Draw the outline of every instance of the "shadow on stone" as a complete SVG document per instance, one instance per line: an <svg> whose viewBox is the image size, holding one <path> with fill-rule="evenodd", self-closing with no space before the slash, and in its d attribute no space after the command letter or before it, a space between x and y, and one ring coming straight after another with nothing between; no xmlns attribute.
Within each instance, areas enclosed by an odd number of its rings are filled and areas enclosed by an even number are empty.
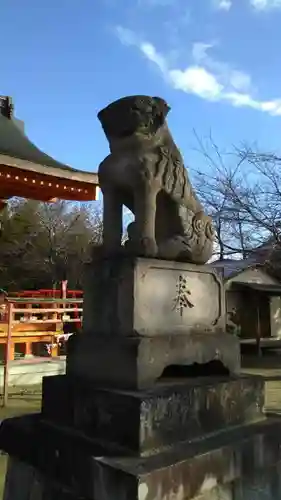
<svg viewBox="0 0 281 500"><path fill-rule="evenodd" d="M165 368L162 373L158 380L162 380L176 378L192 378L201 377L220 376L229 375L229 371L223 364L220 360L213 360L209 362L201 364L195 363L191 365L170 365Z"/></svg>

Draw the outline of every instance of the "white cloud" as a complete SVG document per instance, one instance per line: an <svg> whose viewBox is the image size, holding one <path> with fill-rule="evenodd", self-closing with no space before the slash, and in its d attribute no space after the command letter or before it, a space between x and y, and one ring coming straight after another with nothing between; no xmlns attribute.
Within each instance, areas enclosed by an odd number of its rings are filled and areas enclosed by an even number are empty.
<svg viewBox="0 0 281 500"><path fill-rule="evenodd" d="M193 44L192 49L192 58L197 64L201 64L210 71L216 74L222 84L226 86L230 85L232 87L236 90L245 91L250 89L252 85L251 82L251 78L248 74L236 69L231 68L228 64L224 62L218 61L209 56L209 50L214 47L217 43L216 42L206 43L198 42Z"/></svg>
<svg viewBox="0 0 281 500"><path fill-rule="evenodd" d="M218 82L214 75L210 73L202 67L196 66L191 66L184 70L176 69L170 69L169 74L170 80L175 89L194 94L204 99L213 101L218 100L223 89L222 85Z"/></svg>
<svg viewBox="0 0 281 500"><path fill-rule="evenodd" d="M256 10L261 11L276 9L281 8L281 0L250 0L250 3Z"/></svg>
<svg viewBox="0 0 281 500"><path fill-rule="evenodd" d="M117 35L121 43L125 45L136 45L140 42L138 42L138 38L135 34L134 32L119 25L115 28L116 32Z"/></svg>
<svg viewBox="0 0 281 500"><path fill-rule="evenodd" d="M224 62L218 61L209 56L209 50L215 46L217 42L206 43L198 42L193 44L192 51L192 55L193 59L197 64L201 64L210 71L214 73L223 85L229 86L238 91L248 91L251 89L252 85L250 76L246 73L236 69L231 68L228 64Z"/></svg>
<svg viewBox="0 0 281 500"><path fill-rule="evenodd" d="M216 44L214 43L216 42L208 43L197 42L193 44L192 49L192 56L195 61L199 63L200 62L201 62L207 58L207 53L208 49L210 49Z"/></svg>
<svg viewBox="0 0 281 500"><path fill-rule="evenodd" d="M232 70L229 75L230 83L233 88L239 91L250 89L252 84L250 75L247 74L241 71L236 70Z"/></svg>
<svg viewBox="0 0 281 500"><path fill-rule="evenodd" d="M153 45L149 43L141 43L139 47L142 53L151 61L156 64L163 74L168 73L168 71L167 64L165 59L162 55L158 53Z"/></svg>
<svg viewBox="0 0 281 500"><path fill-rule="evenodd" d="M232 5L232 0L213 0L214 4L214 7L219 10L228 11L231 9Z"/></svg>
<svg viewBox="0 0 281 500"><path fill-rule="evenodd" d="M132 45L138 48L145 57L157 66L163 77L173 88L198 97L208 101L217 102L221 101L226 102L235 107L246 107L261 111L276 116L281 116L281 98L264 101L256 98L254 94L250 75L242 71L231 68L228 64L215 60L208 55L208 51L212 48L214 44L198 43L194 44L191 51L192 63L184 69L171 67L164 55L158 52L153 44L146 42L139 42L137 37L128 30L118 27L116 33L122 43L126 45Z"/></svg>

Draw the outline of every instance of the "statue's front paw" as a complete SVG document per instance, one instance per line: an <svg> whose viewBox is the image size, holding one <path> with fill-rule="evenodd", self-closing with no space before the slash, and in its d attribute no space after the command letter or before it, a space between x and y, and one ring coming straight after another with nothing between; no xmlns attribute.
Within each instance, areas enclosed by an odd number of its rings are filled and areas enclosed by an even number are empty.
<svg viewBox="0 0 281 500"><path fill-rule="evenodd" d="M211 219L210 217L209 220L206 225L205 236L206 234L207 239L211 241L212 243L215 239L215 229Z"/></svg>
<svg viewBox="0 0 281 500"><path fill-rule="evenodd" d="M140 240L139 244L138 253L140 256L153 258L157 256L158 250L158 248L155 240L154 239L145 237Z"/></svg>

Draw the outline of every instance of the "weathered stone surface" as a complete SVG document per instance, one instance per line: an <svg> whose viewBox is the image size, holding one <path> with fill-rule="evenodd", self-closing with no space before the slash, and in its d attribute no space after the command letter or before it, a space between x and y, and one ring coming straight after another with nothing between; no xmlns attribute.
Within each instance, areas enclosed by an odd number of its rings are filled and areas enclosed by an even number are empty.
<svg viewBox="0 0 281 500"><path fill-rule="evenodd" d="M255 471L255 475L249 479L237 479L229 483L223 484L218 484L216 478L211 476L206 478L201 486L199 496L193 497L193 500L275 500L279 499L280 489L280 468L281 461L277 464L262 471L261 470ZM38 475L37 470L20 462L12 459L10 467L13 471L14 480L12 489L7 490L3 500L21 500L24 498L27 500L40 500L44 498L51 500L75 500L78 498L82 499L85 497L78 497L68 489L47 478L42 475ZM141 484L137 487L132 487L132 497L140 500L144 500L147 490L146 485ZM111 500L104 491L105 495L101 498ZM31 469L32 477L30 479L30 474L28 469ZM168 498L175 499L171 494ZM130 500L129 495L124 500ZM181 488L177 493L181 494Z"/></svg>
<svg viewBox="0 0 281 500"><path fill-rule="evenodd" d="M249 479L248 477L235 480L233 482L222 485L219 484L210 489L208 487L216 483L215 478L207 478L205 484L202 488L203 492L192 500L276 500L280 498L281 484L280 479L281 461L278 464L263 470L256 471Z"/></svg>
<svg viewBox="0 0 281 500"><path fill-rule="evenodd" d="M233 427L256 421L263 418L264 382L260 377L213 377L182 379L171 382L163 380L152 389L145 391L136 391L104 390L94 389L92 384L85 380L63 376L44 378L43 391L42 418L53 423L75 428L90 438L102 440L112 449L116 446L116 453L123 448L129 454L152 454L169 447L175 449L180 442L187 440L191 443L199 438L203 438L216 431L223 430L227 431Z"/></svg>
<svg viewBox="0 0 281 500"><path fill-rule="evenodd" d="M103 193L104 210L103 221L103 242L106 253L114 255L121 250L122 220L122 204L126 205L135 215L135 221L129 235L129 240L126 249L131 254L137 256L164 258L174 260L181 260L198 264L205 264L212 254L214 231L210 217L205 214L202 206L191 184L180 153L173 140L165 120L170 108L162 98L148 96L128 96L112 103L99 112L98 116L110 145L110 153L100 165L98 170L100 187Z"/></svg>
<svg viewBox="0 0 281 500"><path fill-rule="evenodd" d="M150 259L136 259L120 257L108 259L100 255L96 255L91 264L87 266L85 275L83 325L84 333L99 336L156 336L181 334L221 332L225 331L225 314L223 285L215 271L208 267Z"/></svg>
<svg viewBox="0 0 281 500"><path fill-rule="evenodd" d="M43 497L42 485L43 487L43 478L40 473L38 473L34 467L30 465L13 458L9 458L7 466L6 477L5 479L4 500L21 500L24 498L27 500L41 500Z"/></svg>
<svg viewBox="0 0 281 500"><path fill-rule="evenodd" d="M69 351L66 363L66 374L77 376L91 380L95 384L101 387L113 387L131 389L140 389L153 386L154 382L163 374L165 368L175 365L184 369L195 364L201 365L215 362L213 370L208 370L209 366L205 366L205 373L221 374L221 364L232 373L240 373L240 350L239 339L229 334L194 333L187 335L167 335L152 337L111 337L110 341L87 334L70 338ZM204 375L198 366L197 375Z"/></svg>
<svg viewBox="0 0 281 500"><path fill-rule="evenodd" d="M80 433L62 427L41 423L38 417L27 416L5 421L0 428L0 447L16 458L36 468L36 474L41 473L51 488L53 482L62 492L70 492L73 498L96 500L130 500L134 498L141 500L183 499L190 500L204 495L202 499L218 498L210 496L214 488L220 491L227 491L227 486L231 487L232 495L230 500L254 500L264 497L255 496L249 498L241 496L238 486L243 483L244 491L255 491L256 486L267 478L264 490L268 492L270 500L277 500L280 496L280 488L276 490L280 475L281 447L281 426L280 421L269 420L216 434L203 440L178 446L177 451L167 451L153 456L139 458L105 455L101 444L87 438L83 438ZM28 440L31 446L21 446Z"/></svg>

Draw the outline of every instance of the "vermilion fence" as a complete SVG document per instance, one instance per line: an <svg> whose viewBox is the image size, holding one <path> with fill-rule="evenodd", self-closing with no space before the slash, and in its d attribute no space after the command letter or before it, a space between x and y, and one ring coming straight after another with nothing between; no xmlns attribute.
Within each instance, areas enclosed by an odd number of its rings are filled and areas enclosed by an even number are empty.
<svg viewBox="0 0 281 500"><path fill-rule="evenodd" d="M11 361L13 361L15 356L15 346L19 344L24 347L23 355L29 355L33 353L34 346L43 343L50 347L50 356L58 356L59 340L64 335L65 329L65 325L68 325L68 331L71 331L71 325L75 326L74 331L81 327L82 322L83 298L59 298L51 296L46 296L48 291L44 290L44 298L42 298L43 291L38 291L42 296L28 296L18 293L16 297L10 297L6 299L1 311L0 328L0 344L4 345L4 380L3 397L4 405L7 403L8 391L9 369Z"/></svg>

